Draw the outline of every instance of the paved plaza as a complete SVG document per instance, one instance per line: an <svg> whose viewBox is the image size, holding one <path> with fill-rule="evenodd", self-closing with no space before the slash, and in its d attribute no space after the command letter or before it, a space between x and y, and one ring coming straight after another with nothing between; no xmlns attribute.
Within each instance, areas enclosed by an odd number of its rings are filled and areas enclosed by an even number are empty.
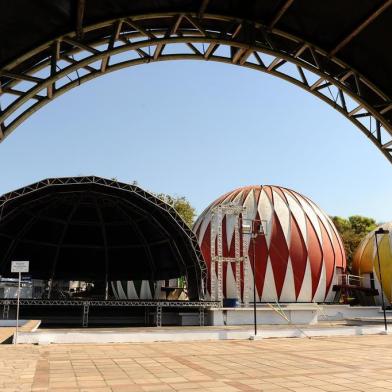
<svg viewBox="0 0 392 392"><path fill-rule="evenodd" d="M118 391L207 391L211 392L258 391L292 391L296 392L347 391L392 391L392 336L362 336L345 338L281 339L253 341L233 341L100 345L52 345L42 346L32 345L0 345L0 391Z"/></svg>

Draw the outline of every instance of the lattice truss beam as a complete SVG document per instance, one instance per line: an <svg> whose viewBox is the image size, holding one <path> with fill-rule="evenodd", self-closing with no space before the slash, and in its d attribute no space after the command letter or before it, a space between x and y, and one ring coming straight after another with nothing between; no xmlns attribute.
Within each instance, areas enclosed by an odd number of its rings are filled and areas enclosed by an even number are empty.
<svg viewBox="0 0 392 392"><path fill-rule="evenodd" d="M217 308L221 304L217 301L182 301L142 300L119 300L115 301L111 300L85 300L87 301L79 300L59 300L53 299L49 300L41 299L26 299L22 298L20 301L20 305L31 306L81 306L114 307L158 307L156 306L174 308L176 307L181 308ZM14 306L17 305L17 299L6 299L0 298L0 305L10 305Z"/></svg>
<svg viewBox="0 0 392 392"><path fill-rule="evenodd" d="M107 73L130 66L165 60L205 60L237 65L274 75L292 83L315 95L336 109L360 129L392 163L392 127L387 117L392 109L392 101L361 74L333 56L302 40L277 29L250 21L229 17L207 14L203 11L196 14L161 14L133 16L86 27L82 30L65 35L34 50L0 70L0 142L33 113L55 98L80 84ZM43 57L36 54L44 54L44 59L35 64L34 59Z"/></svg>

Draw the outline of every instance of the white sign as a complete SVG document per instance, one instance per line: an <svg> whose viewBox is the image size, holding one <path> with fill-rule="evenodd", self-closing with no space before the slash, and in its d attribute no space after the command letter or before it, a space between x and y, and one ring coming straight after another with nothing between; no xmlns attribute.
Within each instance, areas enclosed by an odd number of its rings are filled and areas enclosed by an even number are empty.
<svg viewBox="0 0 392 392"><path fill-rule="evenodd" d="M29 261L12 261L11 264L11 273L25 273L29 272Z"/></svg>

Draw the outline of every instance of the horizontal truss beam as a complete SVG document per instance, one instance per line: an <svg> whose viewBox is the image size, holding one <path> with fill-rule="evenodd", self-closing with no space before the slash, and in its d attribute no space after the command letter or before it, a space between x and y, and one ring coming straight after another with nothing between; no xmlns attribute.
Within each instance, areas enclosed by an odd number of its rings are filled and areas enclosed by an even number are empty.
<svg viewBox="0 0 392 392"><path fill-rule="evenodd" d="M220 308L220 301L182 301L142 300L54 300L32 299L20 299L20 305L25 306L69 306L74 307L76 306L81 307L85 306L98 307L154 307L158 306L170 308ZM10 305L14 306L18 304L16 299L0 299L0 305Z"/></svg>

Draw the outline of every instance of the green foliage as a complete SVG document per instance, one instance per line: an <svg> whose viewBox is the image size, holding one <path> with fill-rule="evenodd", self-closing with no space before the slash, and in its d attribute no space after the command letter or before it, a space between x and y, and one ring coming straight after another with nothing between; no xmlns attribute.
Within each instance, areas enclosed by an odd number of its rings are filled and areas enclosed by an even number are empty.
<svg viewBox="0 0 392 392"><path fill-rule="evenodd" d="M376 229L377 225L375 220L371 218L359 216L360 215L356 215L348 218L352 229L355 233L361 235L365 235L371 231L375 229Z"/></svg>
<svg viewBox="0 0 392 392"><path fill-rule="evenodd" d="M187 199L183 196L174 196L163 193L150 192L150 193L164 201L168 204L172 206L190 228L192 228L196 214L196 210L194 208ZM139 186L138 182L135 179L131 184L135 186Z"/></svg>
<svg viewBox="0 0 392 392"><path fill-rule="evenodd" d="M195 219L196 214L195 210L187 199L183 196L173 196L161 193L159 194L155 194L155 196L161 199L173 207L182 218L189 227L191 228L194 222L194 217Z"/></svg>
<svg viewBox="0 0 392 392"><path fill-rule="evenodd" d="M186 286L186 280L185 276L181 276L183 277L178 278L178 287L183 288L187 287Z"/></svg>
<svg viewBox="0 0 392 392"><path fill-rule="evenodd" d="M331 217L331 218L339 233L342 234L342 233L351 229L350 221L347 219L337 216L336 216Z"/></svg>
<svg viewBox="0 0 392 392"><path fill-rule="evenodd" d="M344 246L346 252L347 260L347 265L350 270L351 268L354 253L361 241L366 235L377 227L376 221L374 219L357 215L353 215L355 216L351 216L347 219L337 216L330 217L332 220L341 236Z"/></svg>

